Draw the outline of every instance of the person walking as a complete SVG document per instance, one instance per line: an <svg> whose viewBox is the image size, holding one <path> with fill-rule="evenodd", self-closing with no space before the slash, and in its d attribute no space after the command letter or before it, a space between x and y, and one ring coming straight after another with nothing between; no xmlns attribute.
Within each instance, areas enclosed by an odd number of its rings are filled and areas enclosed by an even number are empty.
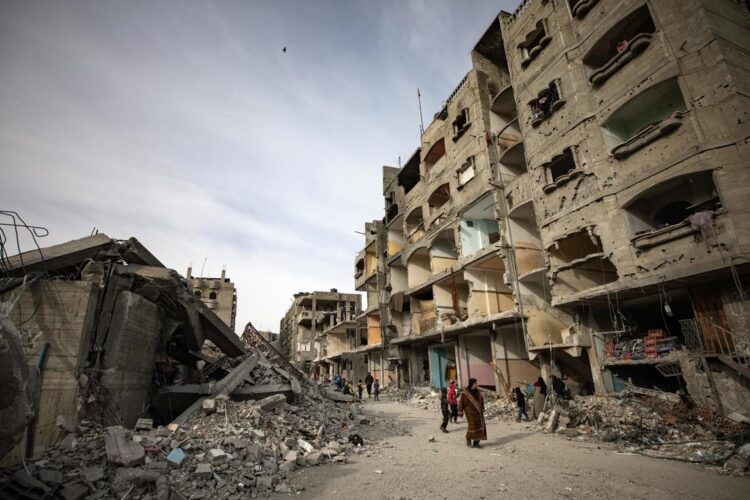
<svg viewBox="0 0 750 500"><path fill-rule="evenodd" d="M544 409L547 392L547 386L543 378L539 375L538 380L534 383L534 396L533 400L534 406L534 412L537 417L542 413Z"/></svg>
<svg viewBox="0 0 750 500"><path fill-rule="evenodd" d="M365 379L366 388L368 396L368 399L371 398L372 387L373 385L374 379L371 373L369 372L368 372Z"/></svg>
<svg viewBox="0 0 750 500"><path fill-rule="evenodd" d="M440 401L441 411L443 419L440 428L442 432L446 433L450 432L447 429L447 425L451 416L449 408L448 393L448 389L443 387L441 389L441 396Z"/></svg>
<svg viewBox="0 0 750 500"><path fill-rule="evenodd" d="M341 375L338 373L336 373L334 379L334 384L337 388L339 391L341 388Z"/></svg>
<svg viewBox="0 0 750 500"><path fill-rule="evenodd" d="M359 399L362 400L363 390L364 387L361 379L360 379L357 386L358 394Z"/></svg>
<svg viewBox="0 0 750 500"><path fill-rule="evenodd" d="M523 383L519 381L517 386L513 389L513 394L516 400L518 414L516 419L517 423L521 421L522 415L526 421L530 420L528 415L526 411L526 398L524 392L521 388Z"/></svg>
<svg viewBox="0 0 750 500"><path fill-rule="evenodd" d="M466 440L467 446L478 448L482 448L479 442L487 439L486 429L484 415L484 402L478 386L478 381L474 378L469 378L468 387L463 390L460 397L458 405L458 416L463 417L465 412L467 425Z"/></svg>
<svg viewBox="0 0 750 500"><path fill-rule="evenodd" d="M374 395L374 399L375 401L379 401L380 389L380 384L378 379L374 379L373 388Z"/></svg>
<svg viewBox="0 0 750 500"><path fill-rule="evenodd" d="M450 415L452 423L457 423L458 417L458 401L456 383L455 381L451 381L448 388L447 393L447 398L450 408Z"/></svg>

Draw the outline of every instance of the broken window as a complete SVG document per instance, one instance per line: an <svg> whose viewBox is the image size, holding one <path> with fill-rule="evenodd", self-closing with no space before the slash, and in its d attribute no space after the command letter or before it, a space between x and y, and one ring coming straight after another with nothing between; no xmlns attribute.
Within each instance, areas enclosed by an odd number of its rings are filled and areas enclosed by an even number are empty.
<svg viewBox="0 0 750 500"><path fill-rule="evenodd" d="M580 19L584 17L593 7L599 0L568 0L569 7L573 16Z"/></svg>
<svg viewBox="0 0 750 500"><path fill-rule="evenodd" d="M622 19L598 40L583 58L583 62L592 72L589 78L592 84L599 85L603 83L647 48L651 43L652 35L656 30L656 28L647 5L643 5Z"/></svg>
<svg viewBox="0 0 750 500"><path fill-rule="evenodd" d="M363 275L365 267L365 263L364 259L360 259L356 262L355 267L355 278L358 278Z"/></svg>
<svg viewBox="0 0 750 500"><path fill-rule="evenodd" d="M714 231L713 218L723 207L710 170L686 175L665 181L639 195L636 199L628 204L625 209L631 229L636 238L635 243L638 248L645 248L677 238L698 232L703 236L712 236ZM657 239L646 237L656 232L661 233ZM665 228L670 228L669 232L664 232Z"/></svg>
<svg viewBox="0 0 750 500"><path fill-rule="evenodd" d="M475 157L471 155L466 161L459 169L457 174L458 176L458 184L459 188L461 188L472 179L476 176L475 163Z"/></svg>
<svg viewBox="0 0 750 500"><path fill-rule="evenodd" d="M562 98L560 90L560 79L550 82L548 87L539 92L536 98L532 99L528 104L531 109L532 118L531 123L533 127L537 127L545 120L564 105L566 101Z"/></svg>
<svg viewBox="0 0 750 500"><path fill-rule="evenodd" d="M409 192L419 183L420 179L419 165L420 161L420 149L417 149L415 152L397 174L398 185L404 187L404 194Z"/></svg>
<svg viewBox="0 0 750 500"><path fill-rule="evenodd" d="M562 185L575 176L578 171L577 167L576 152L576 148L572 147L568 147L560 154L552 158L552 160L544 165L547 175L548 184L544 186L544 192L548 193Z"/></svg>
<svg viewBox="0 0 750 500"><path fill-rule="evenodd" d="M407 241L410 243L414 243L423 237L425 233L423 212L421 207L417 207L408 215L405 222L406 224Z"/></svg>
<svg viewBox="0 0 750 500"><path fill-rule="evenodd" d="M430 211L430 216L433 216L449 202L451 201L451 197L449 184L445 183L436 188L428 199L428 203Z"/></svg>
<svg viewBox="0 0 750 500"><path fill-rule="evenodd" d="M217 298L217 293L215 292L210 292L209 297L209 299L214 300L218 299Z"/></svg>
<svg viewBox="0 0 750 500"><path fill-rule="evenodd" d="M387 206L386 213L386 223L390 223L398 214L399 210L399 207L397 203L391 203Z"/></svg>
<svg viewBox="0 0 750 500"><path fill-rule="evenodd" d="M425 173L430 172L445 156L446 151L444 139L441 138L431 147L424 159L425 167Z"/></svg>
<svg viewBox="0 0 750 500"><path fill-rule="evenodd" d="M667 135L681 126L683 117L687 110L686 104L676 78L671 78L649 88L629 100L613 113L606 121L603 126L606 141L610 148L613 156L618 160L626 158L640 149L663 136Z"/></svg>
<svg viewBox="0 0 750 500"><path fill-rule="evenodd" d="M616 268L604 254L600 239L593 231L593 227L588 227L556 240L549 249L552 271L551 281L555 289L561 294L575 293L593 287L616 281L618 277Z"/></svg>
<svg viewBox="0 0 750 500"><path fill-rule="evenodd" d="M518 47L522 54L522 59L521 63L522 67L526 67L542 50L551 40L551 36L547 36L546 19L537 22L535 27L518 46Z"/></svg>
<svg viewBox="0 0 750 500"><path fill-rule="evenodd" d="M469 108L463 108L460 112L456 118L452 123L453 131L453 136L452 140L457 141L469 127L471 124L469 114Z"/></svg>
<svg viewBox="0 0 750 500"><path fill-rule="evenodd" d="M202 296L202 292L199 290L195 290L194 293L195 297L201 298Z"/></svg>
<svg viewBox="0 0 750 500"><path fill-rule="evenodd" d="M455 238L455 234L453 229L449 229L440 233L432 242L430 249L430 260L431 270L433 274L438 274L455 265L458 260L458 256Z"/></svg>

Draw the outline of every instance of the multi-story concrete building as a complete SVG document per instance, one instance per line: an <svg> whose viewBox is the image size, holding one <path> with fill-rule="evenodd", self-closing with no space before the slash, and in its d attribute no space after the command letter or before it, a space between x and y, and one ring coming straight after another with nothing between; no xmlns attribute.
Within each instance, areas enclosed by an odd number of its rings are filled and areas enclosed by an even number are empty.
<svg viewBox="0 0 750 500"><path fill-rule="evenodd" d="M390 364L380 363L385 381L443 385L449 378L478 378L482 386L496 387L541 373L561 375L574 392L612 392L630 383L676 391L681 377L697 401L750 415L747 395L750 354L747 278L750 243L748 163L750 36L745 2L574 0L527 0L512 14L503 12L493 20L472 51L472 67L424 132L420 147L401 169L384 168L385 218L369 225L373 232L356 262L356 286L380 302L377 308L368 300L368 326L380 323L381 351Z"/></svg>
<svg viewBox="0 0 750 500"><path fill-rule="evenodd" d="M356 293L339 293L335 288L329 291L301 292L294 295L293 303L280 323L279 339L282 352L292 361L301 366L315 377L322 375L332 375L334 370L338 371L348 368L349 363L341 359L341 353L354 350L358 346L356 317L361 312L361 296Z"/></svg>
<svg viewBox="0 0 750 500"><path fill-rule="evenodd" d="M234 284L230 279L226 277L226 270L222 270L221 277L192 277L192 267L188 267L186 278L188 287L195 296L197 297L234 331L237 307L237 292Z"/></svg>

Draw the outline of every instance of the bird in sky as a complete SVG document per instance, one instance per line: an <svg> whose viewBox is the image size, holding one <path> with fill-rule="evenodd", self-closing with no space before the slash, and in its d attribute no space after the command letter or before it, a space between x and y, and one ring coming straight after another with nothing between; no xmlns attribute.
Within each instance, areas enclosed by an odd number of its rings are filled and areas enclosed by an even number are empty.
<svg viewBox="0 0 750 500"><path fill-rule="evenodd" d="M287 48L285 45L282 49L282 52L286 53L287 49Z"/></svg>

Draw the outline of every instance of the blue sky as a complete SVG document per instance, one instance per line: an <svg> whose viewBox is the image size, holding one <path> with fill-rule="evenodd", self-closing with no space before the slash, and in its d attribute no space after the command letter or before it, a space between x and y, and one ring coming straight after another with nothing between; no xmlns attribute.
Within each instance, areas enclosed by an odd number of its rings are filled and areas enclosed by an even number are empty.
<svg viewBox="0 0 750 500"><path fill-rule="evenodd" d="M40 243L50 245L89 235L94 227L115 238L138 237L162 262L184 274L191 262L197 275L206 259L204 275L218 275L224 265L238 288L238 332L250 319L258 328L276 330L294 292L333 288L353 290L353 258L363 242L364 221L383 217L381 167L407 158L419 144L416 87L422 90L425 125L470 66L469 51L500 9L512 11L516 1L222 1L0 1L0 167L4 175L0 188L0 208L19 211L28 223L48 227L51 234Z"/></svg>

